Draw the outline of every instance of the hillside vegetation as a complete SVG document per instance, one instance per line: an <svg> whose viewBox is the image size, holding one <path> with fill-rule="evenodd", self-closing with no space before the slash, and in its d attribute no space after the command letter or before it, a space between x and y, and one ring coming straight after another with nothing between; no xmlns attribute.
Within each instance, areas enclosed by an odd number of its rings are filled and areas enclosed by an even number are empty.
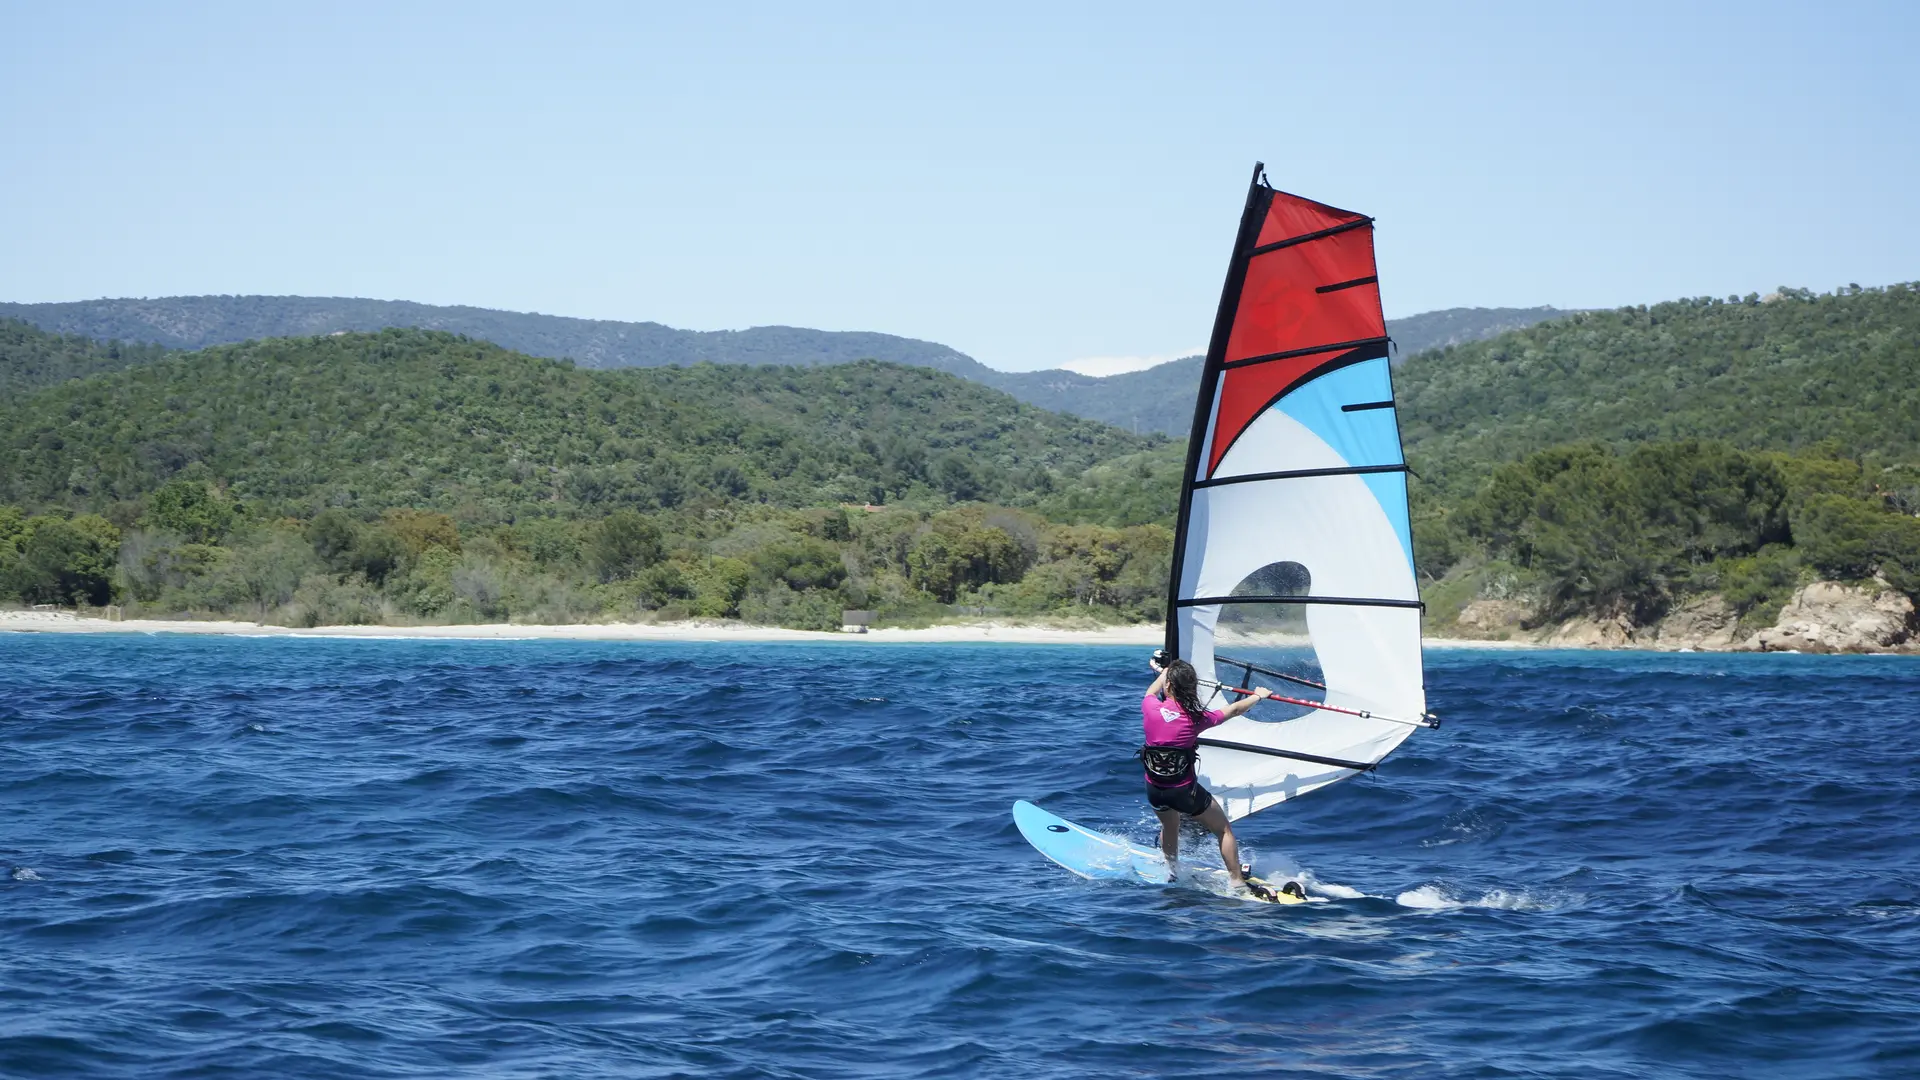
<svg viewBox="0 0 1920 1080"><path fill-rule="evenodd" d="M797 626L834 626L842 607L876 605L896 618L924 618L954 604L1132 618L1157 612L1170 543L1171 490L1164 484L1166 442L1022 405L999 393L935 371L869 362L817 368L720 366L592 372L441 333L391 330L376 334L268 341L175 355L143 367L57 385L0 405L0 595L54 603L128 601L151 610L238 613L296 623L390 619L577 618L648 611L750 617Z"/></svg>
<svg viewBox="0 0 1920 1080"><path fill-rule="evenodd" d="M700 495L790 506L919 498L1014 498L1048 490L1055 476L1075 476L1097 462L1157 444L1093 422L1047 413L938 372L870 362L829 367L683 368L591 372L436 332L390 330L377 334L272 341L204 350L102 378L65 383L13 404L0 427L0 501L100 507L143 496L193 463L230 486L236 497L281 513L332 505L456 509L475 519L497 520L529 510L581 513L607 507L671 508Z"/></svg>
<svg viewBox="0 0 1920 1080"><path fill-rule="evenodd" d="M218 347L40 389L0 394L0 507L0 599L130 601L149 609L242 612L289 622L366 619L575 618L653 611L734 615L794 625L828 625L840 607L874 606L896 621L962 611L1131 618L1159 616L1182 444L1040 410L947 374L886 364L585 370L437 332L391 331ZM1920 596L1920 290L1906 285L1582 313L1410 358L1397 375L1414 491L1416 549L1433 625L1443 628L1476 597L1520 604L1534 624L1585 615L1648 622L1701 596L1720 596L1747 626L1766 625L1797 586L1814 579L1875 580ZM53 338L25 350L84 367L91 347Z"/></svg>
<svg viewBox="0 0 1920 1080"><path fill-rule="evenodd" d="M1770 624L1794 589L1816 578L1856 582L1877 577L1915 599L1920 593L1920 467L1863 467L1858 460L1822 453L1747 452L1713 440L1644 443L1624 451L1591 442L1551 448L1499 467L1474 495L1418 523L1416 537L1438 624L1444 625L1469 599L1488 596L1526 601L1535 624L1581 616L1623 618L1633 625L1648 626L1691 598L1715 595L1750 629Z"/></svg>
<svg viewBox="0 0 1920 1080"><path fill-rule="evenodd" d="M1878 578L1920 599L1920 332L1920 286L1898 285L1823 295L1787 288L1770 298L1699 299L1617 311L1581 313L1494 339L1416 356L1396 376L1410 461L1424 482L1414 485L1416 547L1441 626L1475 596L1522 600L1538 623L1579 615L1623 618L1644 626L1692 597L1721 595L1749 627L1768 624L1795 588L1817 577L1858 582Z"/></svg>
<svg viewBox="0 0 1920 1080"><path fill-rule="evenodd" d="M1455 498L1469 493L1496 465L1557 444L1588 439L1617 445L1705 437L1745 448L1789 451L1834 442L1846 452L1877 462L1920 460L1920 286L1898 285L1821 295L1785 287L1772 298L1695 299L1612 311L1578 313L1492 339L1415 355L1395 374L1405 440L1420 475Z"/></svg>
<svg viewBox="0 0 1920 1080"><path fill-rule="evenodd" d="M97 341L87 337L47 333L21 320L0 319L0 399L72 380L154 362L168 354L166 349L155 345Z"/></svg>

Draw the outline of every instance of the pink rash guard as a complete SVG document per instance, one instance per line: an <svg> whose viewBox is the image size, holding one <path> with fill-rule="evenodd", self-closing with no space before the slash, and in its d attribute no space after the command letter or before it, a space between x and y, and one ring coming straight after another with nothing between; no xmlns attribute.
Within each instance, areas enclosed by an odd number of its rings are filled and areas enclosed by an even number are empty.
<svg viewBox="0 0 1920 1080"><path fill-rule="evenodd" d="M1142 699L1143 726L1146 744L1152 746L1175 746L1189 748L1197 746L1200 732L1224 722L1225 716L1220 710L1207 710L1197 724L1170 695L1164 700L1149 692ZM1146 778L1147 782L1157 787L1181 787L1192 782L1193 777L1190 770L1186 778L1175 784L1158 783L1150 774Z"/></svg>

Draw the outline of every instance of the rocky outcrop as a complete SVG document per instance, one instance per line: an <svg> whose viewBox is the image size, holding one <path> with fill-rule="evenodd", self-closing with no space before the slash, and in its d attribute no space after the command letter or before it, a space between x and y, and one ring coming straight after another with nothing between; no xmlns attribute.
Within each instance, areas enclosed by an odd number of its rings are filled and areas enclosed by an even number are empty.
<svg viewBox="0 0 1920 1080"><path fill-rule="evenodd" d="M1735 646L1738 615L1719 595L1710 595L1691 600L1672 611L1655 626L1638 629L1636 640L1643 645L1664 650L1694 650L1711 651L1728 650Z"/></svg>
<svg viewBox="0 0 1920 1080"><path fill-rule="evenodd" d="M1512 599L1478 599L1467 604L1457 617L1453 628L1457 637L1488 639L1512 637L1519 631L1528 612L1528 606Z"/></svg>
<svg viewBox="0 0 1920 1080"><path fill-rule="evenodd" d="M1616 616L1608 618L1579 617L1563 623L1552 631L1542 643L1550 647L1575 648L1606 648L1611 649L1636 647L1637 628L1625 617Z"/></svg>
<svg viewBox="0 0 1920 1080"><path fill-rule="evenodd" d="M1832 582L1817 582L1802 588L1783 609L1774 627L1757 632L1737 647L1746 651L1794 651L1812 653L1855 652L1881 652L1914 649L1920 625L1912 599L1883 585L1859 587Z"/></svg>
<svg viewBox="0 0 1920 1080"><path fill-rule="evenodd" d="M1478 599L1466 604L1451 626L1441 631L1445 636L1473 640L1513 640L1553 647L1679 651L1792 651L1809 653L1920 652L1920 614L1911 598L1878 580L1864 586L1819 581L1799 589L1780 613L1775 626L1739 637L1739 615L1720 595L1697 596L1672 610L1656 624L1640 626L1623 617L1578 617L1551 627L1527 627L1531 609L1524 602L1508 599Z"/></svg>

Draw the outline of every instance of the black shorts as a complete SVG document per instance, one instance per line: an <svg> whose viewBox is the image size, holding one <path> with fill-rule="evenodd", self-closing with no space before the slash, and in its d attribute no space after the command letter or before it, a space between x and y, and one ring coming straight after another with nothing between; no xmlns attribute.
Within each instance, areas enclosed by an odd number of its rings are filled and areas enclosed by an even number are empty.
<svg viewBox="0 0 1920 1080"><path fill-rule="evenodd" d="M1189 783L1176 787L1164 787L1146 783L1148 801L1156 810L1170 809L1190 817L1197 817L1205 813L1213 804L1213 797L1196 779Z"/></svg>

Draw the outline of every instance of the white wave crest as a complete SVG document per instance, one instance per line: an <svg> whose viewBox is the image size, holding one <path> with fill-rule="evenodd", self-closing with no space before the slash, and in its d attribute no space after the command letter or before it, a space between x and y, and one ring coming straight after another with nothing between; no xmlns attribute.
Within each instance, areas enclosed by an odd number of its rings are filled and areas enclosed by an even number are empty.
<svg viewBox="0 0 1920 1080"><path fill-rule="evenodd" d="M1366 896L1364 892L1342 884L1322 881L1309 874L1302 874L1302 881L1311 895L1344 900L1360 899Z"/></svg>
<svg viewBox="0 0 1920 1080"><path fill-rule="evenodd" d="M1526 891L1491 890L1476 897L1464 898L1452 895L1441 886L1430 884L1400 893L1394 901L1404 907L1425 910L1447 910L1471 908L1497 910L1528 911L1547 911L1566 906L1564 898L1540 897Z"/></svg>

